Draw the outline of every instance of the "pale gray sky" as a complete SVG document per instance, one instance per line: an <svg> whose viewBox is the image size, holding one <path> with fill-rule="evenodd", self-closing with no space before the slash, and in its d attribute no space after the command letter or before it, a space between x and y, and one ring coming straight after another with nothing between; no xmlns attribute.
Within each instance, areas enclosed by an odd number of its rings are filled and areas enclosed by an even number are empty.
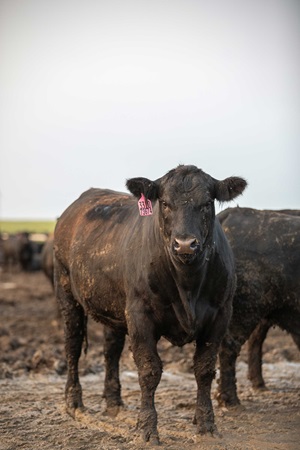
<svg viewBox="0 0 300 450"><path fill-rule="evenodd" d="M300 147L300 2L296 0L102 0L0 0L0 218L55 218L88 187L104 187L124 191L126 178L141 176L156 179L180 163L196 165L219 180L232 175L244 176L249 182L248 190L237 201L238 205L259 208L300 208Z"/></svg>

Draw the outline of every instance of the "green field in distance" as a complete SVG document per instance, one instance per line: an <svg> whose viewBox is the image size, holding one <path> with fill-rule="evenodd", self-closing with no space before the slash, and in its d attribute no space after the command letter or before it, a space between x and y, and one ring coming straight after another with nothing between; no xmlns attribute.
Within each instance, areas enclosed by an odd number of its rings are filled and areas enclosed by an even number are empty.
<svg viewBox="0 0 300 450"><path fill-rule="evenodd" d="M55 228L56 221L39 221L31 220L33 221L19 220L0 220L0 233L7 233L12 234L20 232L39 233L46 233L48 234L54 231L54 226Z"/></svg>

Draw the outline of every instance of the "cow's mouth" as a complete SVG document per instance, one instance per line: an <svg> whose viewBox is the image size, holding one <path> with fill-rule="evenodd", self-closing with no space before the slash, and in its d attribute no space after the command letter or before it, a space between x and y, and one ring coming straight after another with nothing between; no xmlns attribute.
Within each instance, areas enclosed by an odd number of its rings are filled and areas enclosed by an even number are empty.
<svg viewBox="0 0 300 450"><path fill-rule="evenodd" d="M195 261L197 254L193 253L195 254L176 254L177 259L181 261L182 263L187 265L191 264Z"/></svg>

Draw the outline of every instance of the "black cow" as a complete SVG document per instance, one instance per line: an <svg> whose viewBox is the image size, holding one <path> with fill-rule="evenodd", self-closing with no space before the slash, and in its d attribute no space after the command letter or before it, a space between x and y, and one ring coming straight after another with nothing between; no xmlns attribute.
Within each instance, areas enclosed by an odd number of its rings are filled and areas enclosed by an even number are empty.
<svg viewBox="0 0 300 450"><path fill-rule="evenodd" d="M218 349L230 319L235 283L233 256L220 224L215 218L214 200L229 201L242 193L246 185L245 179L233 177L218 181L194 166L181 165L155 181L144 178L135 178L127 180L127 187L133 195L100 189L91 189L84 193L62 214L56 226L54 240L54 274L56 295L61 308L65 326L65 339L68 368L68 377L65 391L67 410L74 418L77 410L83 409L82 394L78 373L78 363L86 330L86 318L87 314L106 325L105 345L106 379L104 389L108 412L115 414L121 404L119 373L119 360L123 347L126 333L128 333L134 360L137 366L141 391L141 406L137 426L144 440L159 443L154 395L162 374L162 364L157 351L157 343L162 335L178 347L195 340L194 370L198 388L195 421L199 433L216 432L210 394ZM142 218L138 211L138 199L141 214L153 214Z"/></svg>
<svg viewBox="0 0 300 450"><path fill-rule="evenodd" d="M266 387L264 379L262 373L262 351L263 343L265 339L270 328L274 325L271 320L263 319L257 326L251 335L247 342L248 348L248 377L251 382L253 387L257 389L263 389ZM300 210L292 209L285 209L283 210L275 210L275 212L296 216L300 216ZM300 335L291 334L292 338L300 351Z"/></svg>
<svg viewBox="0 0 300 450"><path fill-rule="evenodd" d="M220 348L219 359L220 364L219 395L219 402L228 406L239 404L236 387L235 370L236 360L242 346L259 324L256 338L262 343L264 338L263 327L275 324L292 334L298 340L300 335L300 217L267 210L261 211L249 208L230 208L217 215L231 245L235 257L237 280L237 287L233 302L233 313L228 330Z"/></svg>

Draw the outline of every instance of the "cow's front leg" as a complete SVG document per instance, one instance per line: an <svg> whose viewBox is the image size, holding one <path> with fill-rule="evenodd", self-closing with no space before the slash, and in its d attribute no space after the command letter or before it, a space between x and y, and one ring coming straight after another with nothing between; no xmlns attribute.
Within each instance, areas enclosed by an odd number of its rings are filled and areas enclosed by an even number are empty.
<svg viewBox="0 0 300 450"><path fill-rule="evenodd" d="M214 323L209 328L209 333L206 337L200 335L196 342L196 348L194 358L194 371L198 389L197 392L197 400L194 424L197 423L197 429L200 434L210 433L215 436L219 436L214 418L214 414L211 397L211 388L212 382L215 376L215 370L217 357L221 342L226 332L231 314L231 306L226 302L224 307L220 309Z"/></svg>
<svg viewBox="0 0 300 450"><path fill-rule="evenodd" d="M222 341L219 353L220 376L218 382L218 393L217 397L219 405L228 407L241 405L237 394L236 373L236 363L241 347L245 341L240 335L238 340L236 339L228 332Z"/></svg>
<svg viewBox="0 0 300 450"><path fill-rule="evenodd" d="M134 360L138 370L139 382L141 390L141 407L136 428L141 432L142 437L145 442L150 442L153 444L159 444L159 437L157 429L157 415L155 407L154 398L156 389L160 381L162 372L162 364L157 351L157 340L155 336L153 324L144 314L133 314L133 317L128 320L128 329Z"/></svg>
<svg viewBox="0 0 300 450"><path fill-rule="evenodd" d="M216 343L205 342L205 343L197 341L196 345L196 349L194 357L194 371L198 389L197 390L197 402L194 423L197 423L197 431L201 434L210 433L214 435L217 434L217 430L214 419L214 415L211 397L211 388L212 382L215 376L215 368L217 356L218 346Z"/></svg>

